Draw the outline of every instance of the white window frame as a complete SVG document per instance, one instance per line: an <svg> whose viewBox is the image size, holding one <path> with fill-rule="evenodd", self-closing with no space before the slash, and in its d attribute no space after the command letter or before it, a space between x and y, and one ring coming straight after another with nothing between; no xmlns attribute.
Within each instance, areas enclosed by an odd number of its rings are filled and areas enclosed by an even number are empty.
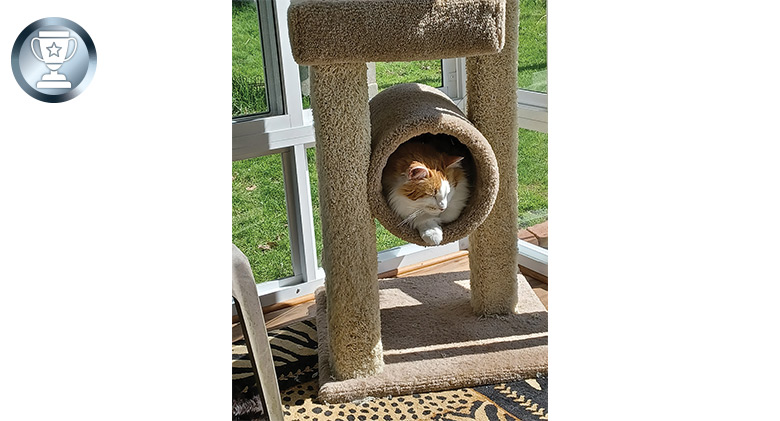
<svg viewBox="0 0 780 421"><path fill-rule="evenodd" d="M299 68L292 56L286 16L290 0L258 1L258 7L264 7L265 13L259 13L270 112L260 115L234 118L232 122L232 159L236 161L274 154L281 154L292 258L293 276L261 283L257 287L262 306L268 306L310 294L325 283L324 270L317 265L317 255L306 149L314 146L315 142L312 111L303 108ZM468 239L460 241L436 247L425 247L409 244L378 252L378 273L386 272L468 248ZM547 94L518 90L518 120L520 127L547 132ZM438 88L463 108L466 98L466 79L465 58L442 59L442 73L443 87ZM538 261L543 254L543 269L537 265L537 272L546 274L546 250L540 248L531 253ZM519 256L525 256L523 247L519 247Z"/></svg>

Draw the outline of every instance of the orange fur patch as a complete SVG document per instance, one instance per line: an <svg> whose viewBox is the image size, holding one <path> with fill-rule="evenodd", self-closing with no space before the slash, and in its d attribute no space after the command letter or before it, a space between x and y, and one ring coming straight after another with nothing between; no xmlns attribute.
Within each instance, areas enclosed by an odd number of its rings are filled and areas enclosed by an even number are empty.
<svg viewBox="0 0 780 421"><path fill-rule="evenodd" d="M443 180L447 180L453 189L465 175L462 169L458 166L447 168L447 164L453 162L453 157L443 154L428 144L408 142L401 145L389 158L383 173L383 177L402 175L407 178L410 168L421 164L428 169L428 177L418 180L408 180L401 188L401 193L412 200L417 200L423 197L435 195L441 187Z"/></svg>

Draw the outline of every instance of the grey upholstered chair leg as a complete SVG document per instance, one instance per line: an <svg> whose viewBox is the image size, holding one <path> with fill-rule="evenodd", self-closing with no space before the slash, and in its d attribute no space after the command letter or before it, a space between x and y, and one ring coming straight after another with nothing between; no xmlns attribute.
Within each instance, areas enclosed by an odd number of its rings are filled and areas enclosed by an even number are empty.
<svg viewBox="0 0 780 421"><path fill-rule="evenodd" d="M283 414L280 395L272 355L256 286L248 259L236 246L232 244L232 294L241 323L256 379L262 391L266 411L271 421L283 420Z"/></svg>

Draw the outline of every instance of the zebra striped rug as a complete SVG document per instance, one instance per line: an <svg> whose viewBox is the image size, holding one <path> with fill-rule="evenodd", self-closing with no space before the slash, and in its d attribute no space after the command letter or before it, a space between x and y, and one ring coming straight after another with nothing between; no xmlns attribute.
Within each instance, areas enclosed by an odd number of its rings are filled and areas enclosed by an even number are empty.
<svg viewBox="0 0 780 421"><path fill-rule="evenodd" d="M504 421L513 420L532 421L548 419L547 404L547 377L541 377L510 383L404 396L366 399L345 404L323 404L317 400L318 385L316 327L313 320L306 320L282 329L270 331L269 335L285 413L285 420L497 420ZM254 421L265 420L245 342L241 340L233 344L233 421Z"/></svg>

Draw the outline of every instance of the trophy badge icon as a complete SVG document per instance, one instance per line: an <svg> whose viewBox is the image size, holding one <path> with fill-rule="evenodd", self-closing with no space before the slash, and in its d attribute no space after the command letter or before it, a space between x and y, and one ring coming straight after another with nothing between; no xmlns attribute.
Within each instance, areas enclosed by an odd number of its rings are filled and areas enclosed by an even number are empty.
<svg viewBox="0 0 780 421"><path fill-rule="evenodd" d="M37 100L50 103L56 103L68 101L80 95L87 87L94 76L97 63L97 55L94 42L87 32L77 23L67 19L58 17L47 17L35 21L28 25L20 32L13 45L11 56L11 65L14 77L22 90Z"/></svg>
<svg viewBox="0 0 780 421"><path fill-rule="evenodd" d="M71 82L67 80L66 75L58 72L61 66L75 55L78 45L76 38L70 36L69 31L46 31L40 30L37 37L34 37L30 44L33 54L37 60L44 62L46 66L50 69L50 73L43 75L41 80L37 82L36 88L71 88ZM34 46L37 39L41 56L38 55ZM67 56L71 39L73 42L73 48L71 53Z"/></svg>

